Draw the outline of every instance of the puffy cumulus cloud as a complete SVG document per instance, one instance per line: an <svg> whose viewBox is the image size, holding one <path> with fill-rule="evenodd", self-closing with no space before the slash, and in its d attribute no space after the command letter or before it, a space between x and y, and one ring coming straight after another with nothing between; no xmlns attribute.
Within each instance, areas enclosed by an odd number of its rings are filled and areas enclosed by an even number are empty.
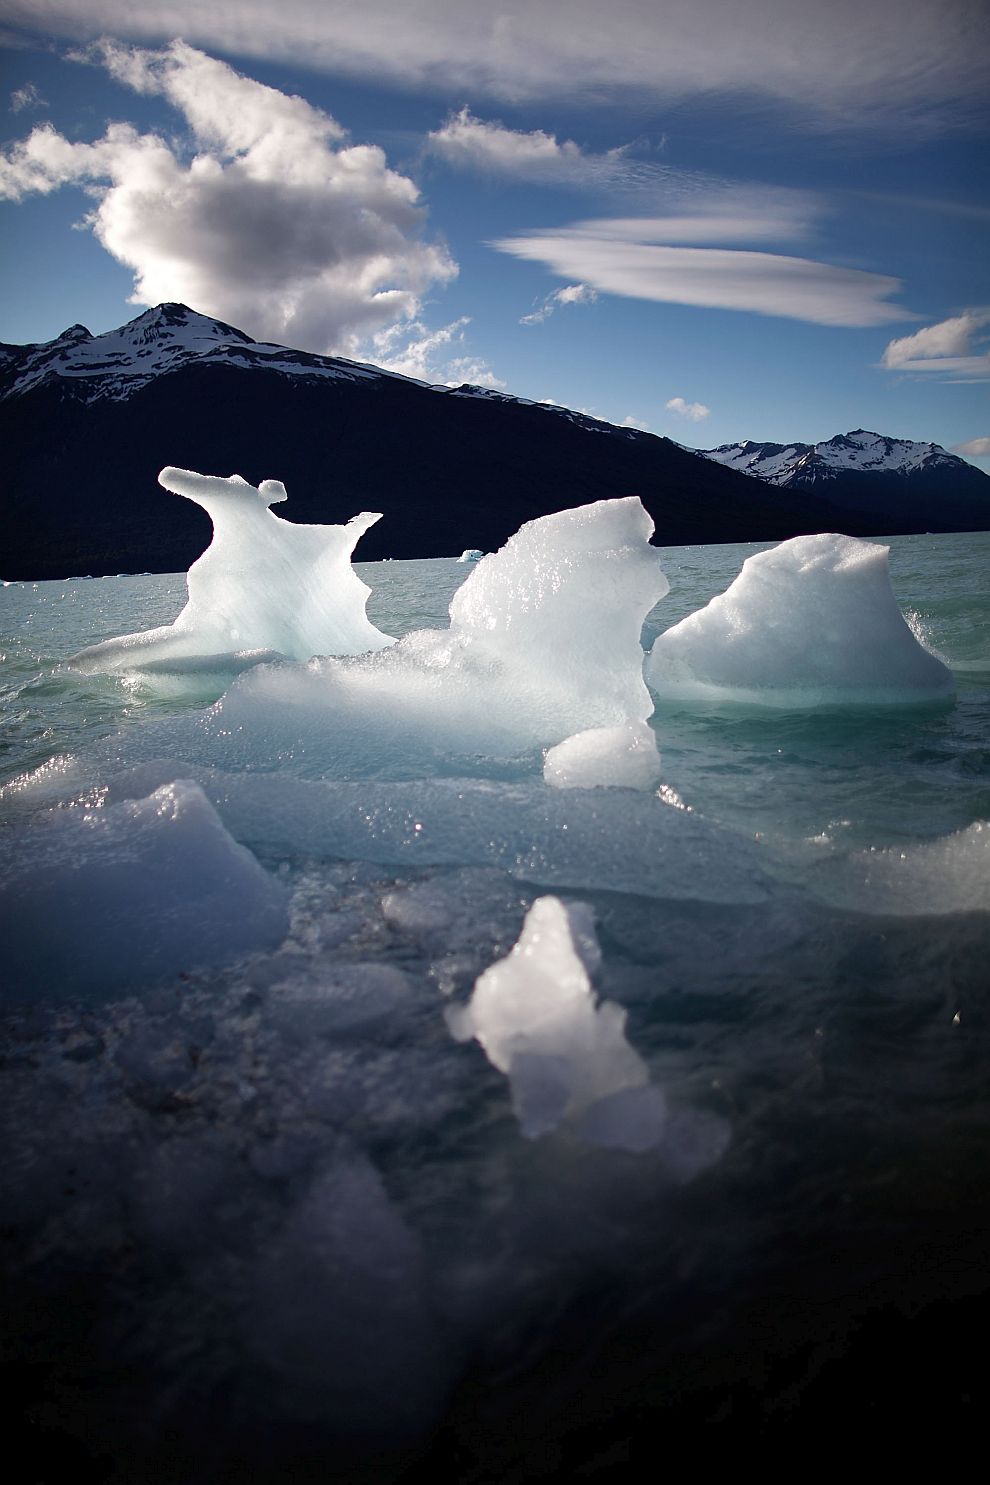
<svg viewBox="0 0 990 1485"><path fill-rule="evenodd" d="M981 380L990 376L990 352L978 350L979 345L987 338L978 333L990 323L990 310L967 310L962 314L923 328L912 334L889 342L882 356L881 365L887 369L910 373L936 373L953 380Z"/></svg>
<svg viewBox="0 0 990 1485"><path fill-rule="evenodd" d="M521 324L539 324L546 320L558 307L576 304L587 304L597 300L598 294L596 290L584 283L576 283L561 288L550 293L544 300L538 309L520 319Z"/></svg>
<svg viewBox="0 0 990 1485"><path fill-rule="evenodd" d="M476 170L544 184L598 186L632 183L638 176L651 173L648 166L640 166L628 159L626 146L599 154L587 153L571 140L559 141L556 136L542 130L522 131L507 128L500 123L480 120L464 107L448 118L442 127L427 136L425 149L453 167Z"/></svg>
<svg viewBox="0 0 990 1485"><path fill-rule="evenodd" d="M952 452L971 458L983 458L990 457L990 437L977 437L961 444L953 445Z"/></svg>
<svg viewBox="0 0 990 1485"><path fill-rule="evenodd" d="M699 402L689 402L679 395L668 400L665 405L667 410L672 412L691 421L698 422L702 421L710 415L710 408Z"/></svg>
<svg viewBox="0 0 990 1485"><path fill-rule="evenodd" d="M430 331L422 322L401 323L379 332L373 338L375 363L388 370L436 385L458 386L466 383L497 389L504 388L505 382L496 377L486 362L470 355L450 355L450 347L464 345L466 328L470 322L469 317L462 317L439 329Z"/></svg>
<svg viewBox="0 0 990 1485"><path fill-rule="evenodd" d="M905 311L883 301L902 286L895 278L769 252L680 245L694 228L695 218L653 218L582 222L573 226L503 238L491 244L502 252L544 264L561 277L579 279L601 292L641 299L703 307L741 310L835 326L870 326L905 318ZM706 215L701 221L711 241L719 230ZM669 234L667 242L657 242L658 237Z"/></svg>
<svg viewBox="0 0 990 1485"><path fill-rule="evenodd" d="M390 169L380 148L346 143L345 131L331 116L305 101L254 81L181 41L161 51L151 52L103 42L89 57L137 92L161 94L183 115L196 149L191 159L156 134L141 134L128 124L114 124L94 143L72 142L50 127L39 127L0 158L0 193L14 199L71 184L82 185L96 202L87 221L108 253L135 271L134 304L175 300L232 322L256 336L312 350L356 354L367 337L394 323L415 321L425 288L450 279L457 269L444 245L424 239L425 216L414 182Z"/></svg>
<svg viewBox="0 0 990 1485"><path fill-rule="evenodd" d="M167 6L134 5L131 0L5 0L7 22L80 38L111 34L160 42L173 35L236 55L296 61L334 74L343 72L461 95L482 94L510 99L553 97L608 102L633 90L648 98L738 93L790 102L842 127L876 117L885 125L982 115L990 67L990 11L978 0L829 0L740 0L728 7L723 0L579 0L416 0L380 0L360 6L348 0L239 0L234 4L204 4L202 0L170 0Z"/></svg>

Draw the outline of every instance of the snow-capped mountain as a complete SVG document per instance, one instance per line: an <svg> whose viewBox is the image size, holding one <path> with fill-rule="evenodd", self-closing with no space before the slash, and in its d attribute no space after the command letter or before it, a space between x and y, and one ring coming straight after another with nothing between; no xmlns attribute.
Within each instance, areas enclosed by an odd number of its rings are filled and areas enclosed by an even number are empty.
<svg viewBox="0 0 990 1485"><path fill-rule="evenodd" d="M699 451L714 461L784 488L809 488L820 482L834 482L846 474L893 474L908 478L933 474L967 480L972 473L981 474L973 466L946 451L941 445L891 438L861 428L814 445L745 442Z"/></svg>
<svg viewBox="0 0 990 1485"><path fill-rule="evenodd" d="M238 329L174 303L146 311L118 330L95 336L78 324L42 345L0 346L0 424L5 476L0 576L29 578L187 568L210 540L209 522L201 510L160 490L156 476L164 465L285 482L290 499L278 513L295 522L339 522L364 509L385 515L361 542L358 558L423 557L497 548L526 520L556 510L620 496L638 495L656 522L658 545L777 540L808 531L837 530L866 535L897 530L990 527L990 499L962 506L940 497L894 519L886 508L844 503L841 484L771 488L757 477L651 434L481 387L437 387L369 365L255 341Z"/></svg>
<svg viewBox="0 0 990 1485"><path fill-rule="evenodd" d="M373 365L291 349L277 344L255 341L243 331L176 303L165 303L145 312L118 329L95 336L78 323L50 342L23 346L0 345L0 401L14 399L39 386L58 387L85 405L102 401L125 402L151 382L189 366L224 367L241 371L261 370L300 382L376 380L386 378L419 386L428 385ZM473 397L539 407L594 429L601 427L627 437L632 432L553 404L539 404L487 388L464 384L459 386L436 386L431 389L452 397Z"/></svg>
<svg viewBox="0 0 990 1485"><path fill-rule="evenodd" d="M258 342L234 327L171 302L149 310L120 328L94 337L83 325L74 325L50 342L20 347L0 346L0 399L16 398L40 385L61 384L82 402L126 401L152 380L191 365L213 365L245 370L260 368L300 379L353 379L392 375L377 368L339 358L324 357L273 344Z"/></svg>

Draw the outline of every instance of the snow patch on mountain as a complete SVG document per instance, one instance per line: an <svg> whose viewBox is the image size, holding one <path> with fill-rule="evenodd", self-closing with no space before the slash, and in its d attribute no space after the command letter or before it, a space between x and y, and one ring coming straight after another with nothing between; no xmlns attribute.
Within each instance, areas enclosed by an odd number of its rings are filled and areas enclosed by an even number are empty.
<svg viewBox="0 0 990 1485"><path fill-rule="evenodd" d="M891 438L868 430L858 429L814 445L762 443L749 440L697 452L714 461L782 487L805 486L832 479L844 473L891 473L907 476L928 472L937 467L951 468L964 463L937 444Z"/></svg>
<svg viewBox="0 0 990 1485"><path fill-rule="evenodd" d="M372 366L296 351L279 345L255 342L241 330L177 304L162 304L119 328L94 337L83 325L72 326L52 341L35 345L0 347L8 384L0 392L0 401L19 397L41 383L61 379L75 383L74 394L86 404L102 400L124 401L153 379L192 364L224 364L244 368L260 366L288 375L324 379L353 379L392 375Z"/></svg>

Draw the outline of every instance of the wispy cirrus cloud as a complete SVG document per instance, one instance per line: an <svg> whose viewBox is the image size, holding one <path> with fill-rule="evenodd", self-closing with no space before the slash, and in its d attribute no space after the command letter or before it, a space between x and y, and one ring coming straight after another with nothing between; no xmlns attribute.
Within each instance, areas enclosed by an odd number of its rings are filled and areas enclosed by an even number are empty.
<svg viewBox="0 0 990 1485"><path fill-rule="evenodd" d="M965 457L978 458L990 457L990 437L983 436L975 438L952 446L952 451Z"/></svg>
<svg viewBox="0 0 990 1485"><path fill-rule="evenodd" d="M598 153L583 150L577 143L542 130L518 130L506 127L501 122L478 119L466 106L451 114L440 128L428 134L424 147L426 152L454 168L486 173L538 184L589 189L651 183L658 174L656 167L631 159L629 145Z"/></svg>
<svg viewBox="0 0 990 1485"><path fill-rule="evenodd" d="M360 7L347 0L238 0L237 4L204 5L201 0L171 0L167 6L138 6L130 0L5 0L7 22L88 40L108 33L157 43L178 36L238 56L293 61L312 68L450 93L518 100L551 97L607 104L631 93L661 101L701 94L779 100L840 129L875 121L885 127L934 126L981 116L990 80L990 12L975 0L829 0L739 0L727 7L722 0L613 0L607 7L594 0L503 0L495 7L487 0L380 0Z"/></svg>
<svg viewBox="0 0 990 1485"><path fill-rule="evenodd" d="M282 340L301 348L357 355L368 337L391 325L416 321L425 289L452 279L458 269L443 243L425 238L426 215L413 180L390 169L380 147L351 144L343 127L324 110L258 82L181 41L154 52L105 41L86 56L136 92L162 96L179 112L191 134L195 153L124 122L113 124L92 144L71 140L49 126L41 126L0 156L0 195L15 200L72 185L83 187L95 204L85 221L107 251L136 275L132 303L148 304L175 299L232 322L260 338Z"/></svg>
<svg viewBox="0 0 990 1485"><path fill-rule="evenodd" d="M699 307L738 310L835 326L873 326L911 317L908 312L887 302L902 286L897 278L776 253L684 244L743 238L748 231L757 241L768 229L759 215L738 214L729 220L708 213L677 217L591 221L542 232L525 232L493 242L499 251L544 264L560 277L580 279L602 293Z"/></svg>
<svg viewBox="0 0 990 1485"><path fill-rule="evenodd" d="M35 83L30 82L15 90L10 96L10 110L16 114L28 109L44 109L49 106Z"/></svg>
<svg viewBox="0 0 990 1485"><path fill-rule="evenodd" d="M585 283L578 283L565 286L548 294L538 309L520 318L520 323L529 325L543 323L557 308L570 305L593 303L598 299L597 291Z"/></svg>
<svg viewBox="0 0 990 1485"><path fill-rule="evenodd" d="M433 331L421 322L399 323L377 333L373 338L375 364L394 372L434 384L457 386L465 383L497 389L505 388L505 382L494 375L487 362L476 356L451 354L451 348L465 345L465 332L471 319L465 316Z"/></svg>
<svg viewBox="0 0 990 1485"><path fill-rule="evenodd" d="M911 335L892 340L885 349L880 365L887 369L907 373L936 374L948 379L965 381L990 379L990 350L978 349L989 337L980 333L990 324L990 309L970 309L958 315L919 330Z"/></svg>

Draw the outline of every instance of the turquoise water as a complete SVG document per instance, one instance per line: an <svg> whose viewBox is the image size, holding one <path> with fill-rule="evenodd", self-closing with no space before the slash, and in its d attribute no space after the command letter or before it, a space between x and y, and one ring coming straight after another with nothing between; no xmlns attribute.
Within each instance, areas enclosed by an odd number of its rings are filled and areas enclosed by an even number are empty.
<svg viewBox="0 0 990 1485"><path fill-rule="evenodd" d="M182 575L11 585L0 591L4 871L28 872L35 840L52 882L87 883L80 804L123 806L176 779L192 779L288 902L289 930L282 943L239 948L213 967L115 980L112 952L83 984L54 970L28 993L8 982L4 1118L9 1354L22 1371L33 1440L50 1472L104 1461L106 1478L187 1480L402 1479L418 1464L462 1480L615 1477L656 1465L658 1444L827 1448L836 1421L878 1443L906 1424L928 1440L975 1430L988 1402L984 1369L969 1365L988 1320L987 1155L990 1114L990 533L892 538L891 582L914 631L954 670L955 698L905 708L797 710L658 702L653 722L663 761L662 795L546 789L532 763L391 778L342 760L338 771L215 746L209 711L230 677L80 676L65 661L84 644L170 621L186 601ZM674 1136L642 1155L586 1147L565 1132L534 1142L520 1136L505 1081L476 1046L454 1043L442 1015L518 937L526 908L548 890L592 906L602 953L597 992L627 1011L626 1034L668 1100ZM356 565L373 592L368 615L391 635L445 624L448 601L470 569L440 560ZM727 587L754 546L664 550L671 591L646 622L644 643ZM75 969L92 937L123 943L157 912L138 857L130 875L84 898Z"/></svg>

